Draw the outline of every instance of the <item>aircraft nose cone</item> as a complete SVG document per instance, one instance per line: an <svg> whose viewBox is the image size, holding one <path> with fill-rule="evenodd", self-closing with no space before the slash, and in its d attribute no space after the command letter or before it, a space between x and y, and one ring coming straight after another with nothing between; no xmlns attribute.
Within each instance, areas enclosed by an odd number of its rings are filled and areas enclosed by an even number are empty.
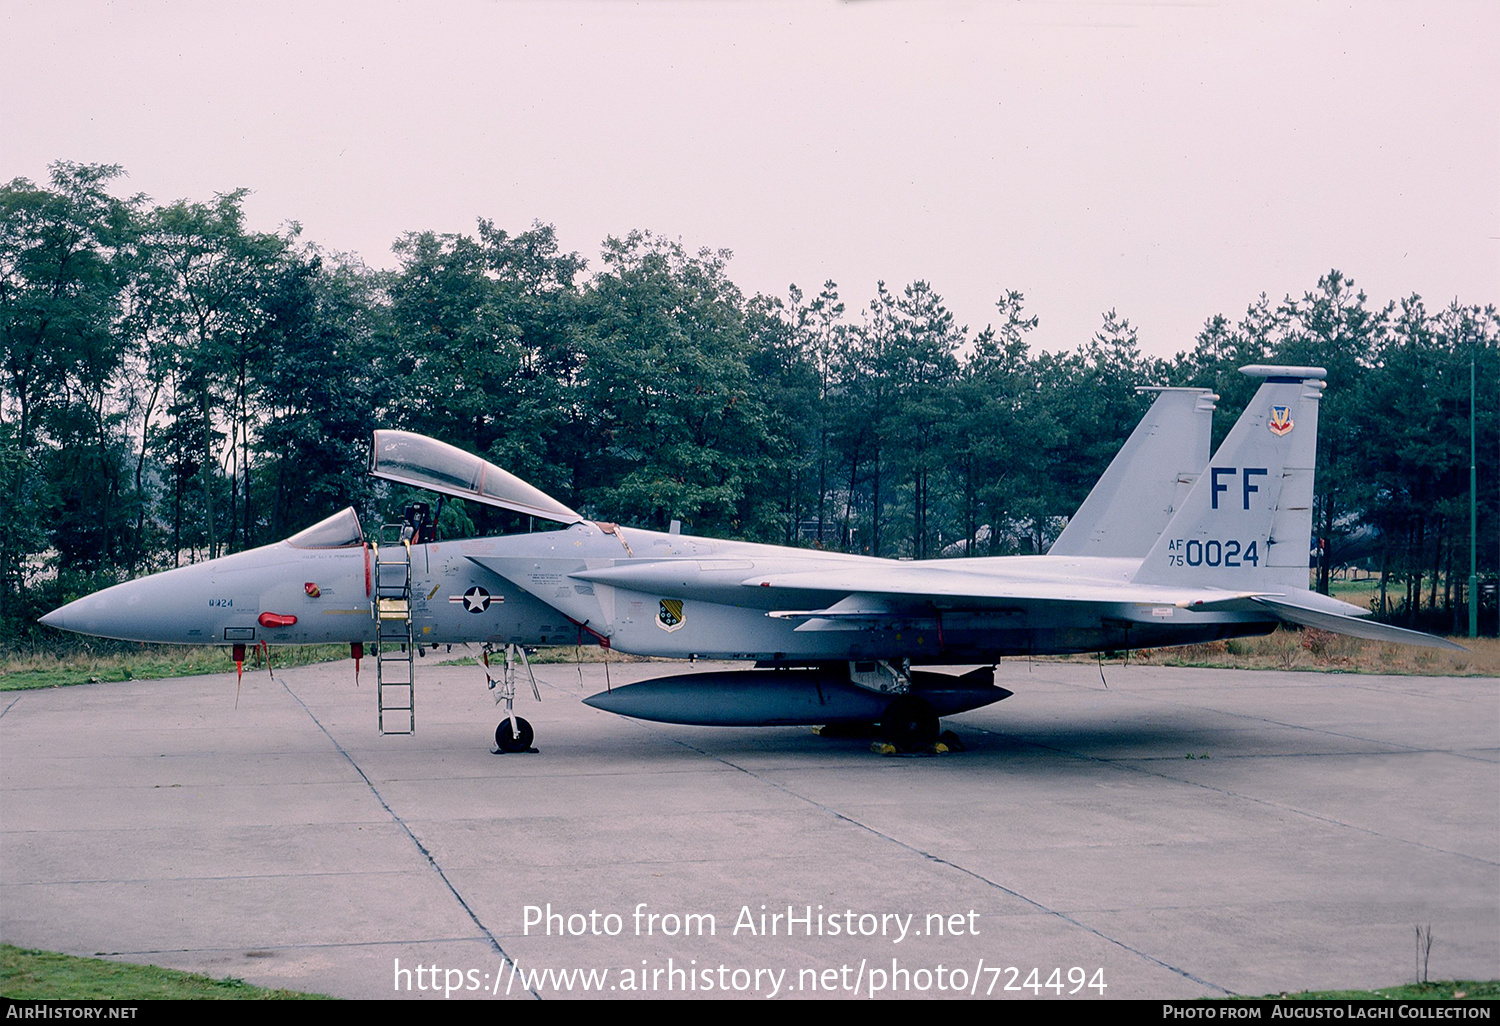
<svg viewBox="0 0 1500 1026"><path fill-rule="evenodd" d="M98 603L97 594L82 597L57 608L40 617L37 622L52 628L83 633L88 633L96 617Z"/></svg>
<svg viewBox="0 0 1500 1026"><path fill-rule="evenodd" d="M194 639L185 635L186 629L198 625L192 600L198 596L193 576L168 573L116 585L99 592L79 598L42 616L38 621L47 626L78 633L130 641L190 642Z"/></svg>

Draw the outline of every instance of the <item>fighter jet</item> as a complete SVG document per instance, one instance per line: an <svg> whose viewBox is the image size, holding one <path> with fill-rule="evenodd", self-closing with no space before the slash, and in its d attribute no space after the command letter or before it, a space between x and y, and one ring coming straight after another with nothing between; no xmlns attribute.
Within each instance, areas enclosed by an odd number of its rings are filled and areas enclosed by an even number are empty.
<svg viewBox="0 0 1500 1026"><path fill-rule="evenodd" d="M376 645L380 730L396 734L415 730L413 650L432 644L477 643L505 648L505 674L497 689L508 710L495 735L500 751L529 749L532 727L514 713L516 668L527 647L589 639L608 649L651 656L751 662L754 668L669 676L615 688L585 700L594 707L642 719L707 725L875 724L901 749L925 748L938 736L940 719L1011 696L994 683L994 665L1005 656L1108 651L1195 643L1271 632L1282 621L1408 644L1456 647L1443 639L1370 621L1359 608L1308 590L1308 572L1318 405L1326 372L1316 367L1251 366L1241 370L1263 383L1213 458L1206 457L1214 395L1203 389L1165 389L1048 555L906 561L649 531L592 521L496 466L437 440L400 431L376 431L369 470L376 476L552 521L558 530L454 541L432 540L428 511L409 508L402 536L383 545L366 539L353 510L346 510L280 543L116 586L54 610L42 622L82 633L134 640L234 646L237 661L247 645L348 641L358 658L365 643ZM982 667L961 676L912 668L964 664Z"/></svg>

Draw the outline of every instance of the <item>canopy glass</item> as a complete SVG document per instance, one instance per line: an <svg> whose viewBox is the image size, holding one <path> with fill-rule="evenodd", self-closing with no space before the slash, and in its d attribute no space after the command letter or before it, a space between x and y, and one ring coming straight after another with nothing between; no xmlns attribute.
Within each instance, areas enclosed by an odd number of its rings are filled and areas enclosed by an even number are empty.
<svg viewBox="0 0 1500 1026"><path fill-rule="evenodd" d="M288 539L288 544L300 548L332 548L355 547L362 545L364 540L356 511L351 506L299 532Z"/></svg>
<svg viewBox="0 0 1500 1026"><path fill-rule="evenodd" d="M414 433L392 430L377 430L374 434L370 472L374 476L566 524L579 523L583 518L575 511L511 474L479 457L437 440Z"/></svg>

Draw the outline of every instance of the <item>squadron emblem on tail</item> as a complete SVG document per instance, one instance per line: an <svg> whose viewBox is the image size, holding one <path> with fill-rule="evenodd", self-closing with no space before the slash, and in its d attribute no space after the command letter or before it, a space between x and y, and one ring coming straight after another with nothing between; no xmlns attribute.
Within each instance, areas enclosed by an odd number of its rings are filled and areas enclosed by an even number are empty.
<svg viewBox="0 0 1500 1026"><path fill-rule="evenodd" d="M1268 426L1271 433L1279 437L1284 436L1293 430L1294 422L1291 416L1289 406L1272 406Z"/></svg>

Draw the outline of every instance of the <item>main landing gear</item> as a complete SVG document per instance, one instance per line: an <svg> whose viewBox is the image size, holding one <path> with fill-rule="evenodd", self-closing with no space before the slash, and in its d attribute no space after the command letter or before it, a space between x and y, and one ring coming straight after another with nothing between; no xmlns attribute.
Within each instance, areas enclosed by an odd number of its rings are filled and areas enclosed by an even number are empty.
<svg viewBox="0 0 1500 1026"><path fill-rule="evenodd" d="M890 703L880 723L881 732L885 740L903 752L914 752L926 749L936 743L940 735L939 717L932 705L924 699L908 694L896 698Z"/></svg>
<svg viewBox="0 0 1500 1026"><path fill-rule="evenodd" d="M525 666L534 696L540 702L540 695L524 649L518 645L507 643L505 647L503 676L499 681L489 674L491 645L484 645L482 660L490 689L495 692L496 704L505 703L506 716L495 729L496 754L536 752L531 746L534 739L533 729L529 722L514 713L517 661Z"/></svg>
<svg viewBox="0 0 1500 1026"><path fill-rule="evenodd" d="M933 704L914 692L914 682L908 660L897 661L875 660L850 662L848 666L849 682L876 693L892 696L879 721L880 733L884 740L899 751L908 753L926 750L936 743L940 734L939 716Z"/></svg>

